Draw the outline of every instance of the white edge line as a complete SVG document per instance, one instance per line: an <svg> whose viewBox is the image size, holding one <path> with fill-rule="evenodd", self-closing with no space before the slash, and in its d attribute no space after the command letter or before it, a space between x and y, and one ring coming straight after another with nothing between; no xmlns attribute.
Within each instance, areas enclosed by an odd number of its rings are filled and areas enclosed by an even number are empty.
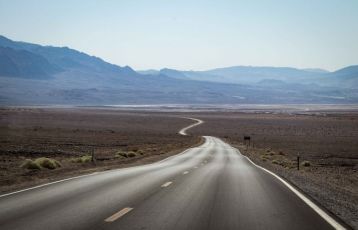
<svg viewBox="0 0 358 230"><path fill-rule="evenodd" d="M94 173L82 175L74 177L64 179L47 183L32 187L16 191L0 195L0 198L15 194L31 190L43 187L54 184L71 180L80 178L95 175L100 173L98 172L94 172Z"/></svg>
<svg viewBox="0 0 358 230"><path fill-rule="evenodd" d="M251 159L244 155L237 149L233 147L233 149L237 150L241 155L248 159L248 161L258 168L270 174L276 178L280 181L294 193L310 207L317 213L327 222L333 227L338 230L342 230L347 229L344 227L339 223L335 220L323 210L303 194L296 189L283 179L281 177L267 169L254 163Z"/></svg>

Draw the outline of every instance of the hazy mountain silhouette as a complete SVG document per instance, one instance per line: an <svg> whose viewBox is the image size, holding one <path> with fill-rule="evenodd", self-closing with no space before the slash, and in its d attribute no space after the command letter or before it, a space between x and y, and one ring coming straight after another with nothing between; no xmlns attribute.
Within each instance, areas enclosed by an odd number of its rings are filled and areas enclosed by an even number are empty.
<svg viewBox="0 0 358 230"><path fill-rule="evenodd" d="M103 74L124 74L128 75L137 73L129 67L121 67L108 63L97 57L88 55L84 53L65 47L42 46L34 44L22 42L15 42L3 36L0 36L0 47L7 47L17 51L27 51L28 55L32 53L32 57L27 57L36 65L38 61L40 62L42 60L35 60L42 56L43 62L44 58L54 69L61 71L72 70L97 72ZM13 59L14 62L22 60L19 59Z"/></svg>
<svg viewBox="0 0 358 230"><path fill-rule="evenodd" d="M55 66L50 64L46 59L39 55L29 52L25 50L16 50L11 48L5 47L0 47L0 76L19 77L35 79L44 79L51 78L51 75L56 73L61 70Z"/></svg>
<svg viewBox="0 0 358 230"><path fill-rule="evenodd" d="M302 70L293 68L271 67L258 67L240 66L216 69L205 71L181 71L165 68L159 71L153 70L137 72L127 66L123 67L111 64L99 58L65 47L44 46L23 42L15 42L0 35L0 104L16 105L53 104L71 104L92 105L115 104L152 104L175 103L195 104L222 103L258 103L262 104L279 103L358 103L357 76L357 66L348 67L335 72L327 72L323 70Z"/></svg>
<svg viewBox="0 0 358 230"><path fill-rule="evenodd" d="M242 66L221 68L204 71L183 71L164 69L165 71L161 70L157 73L162 73L170 77L180 79L186 79L202 81L239 84L248 84L253 85L262 83L264 81L266 82L270 80L275 81L281 81L288 84L296 83L299 84L313 84L338 88L358 88L358 81L357 66L350 66L334 72L318 69L299 69L287 67L264 67ZM154 73L153 69L151 73Z"/></svg>

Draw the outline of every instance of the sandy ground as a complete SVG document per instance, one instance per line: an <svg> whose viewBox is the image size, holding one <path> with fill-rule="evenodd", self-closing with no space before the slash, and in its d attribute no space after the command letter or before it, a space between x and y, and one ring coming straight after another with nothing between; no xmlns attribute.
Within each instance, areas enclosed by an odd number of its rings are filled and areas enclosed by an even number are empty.
<svg viewBox="0 0 358 230"><path fill-rule="evenodd" d="M156 161L177 153L201 142L201 137L177 135L178 130L194 122L190 120L157 113L148 113L90 109L35 109L13 108L13 109L0 109L0 192L10 191L54 180L95 171L132 166ZM34 160L41 157L45 157L57 160L61 163L62 167L55 169L30 170L21 168L20 165L27 159ZM95 153L96 163L75 163L74 160L82 156L91 156L93 150ZM132 153L131 157L122 157L121 153Z"/></svg>

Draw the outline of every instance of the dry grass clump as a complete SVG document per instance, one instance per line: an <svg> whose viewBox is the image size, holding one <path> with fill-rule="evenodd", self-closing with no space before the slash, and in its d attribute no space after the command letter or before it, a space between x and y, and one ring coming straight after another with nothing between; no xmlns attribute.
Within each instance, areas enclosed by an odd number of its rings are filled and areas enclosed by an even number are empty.
<svg viewBox="0 0 358 230"><path fill-rule="evenodd" d="M120 157L129 158L135 157L138 155L133 151L126 152L124 151L119 151L116 153L116 157Z"/></svg>
<svg viewBox="0 0 358 230"><path fill-rule="evenodd" d="M267 150L265 154L265 155L269 156L273 156L275 153L272 151L267 152Z"/></svg>
<svg viewBox="0 0 358 230"><path fill-rule="evenodd" d="M282 156L286 155L282 152L284 151L279 151L279 153L278 154Z"/></svg>
<svg viewBox="0 0 358 230"><path fill-rule="evenodd" d="M21 165L20 167L25 169L34 170L39 170L42 168L39 165L30 159L26 159Z"/></svg>
<svg viewBox="0 0 358 230"><path fill-rule="evenodd" d="M311 165L310 161L304 161L300 164L304 167L310 167Z"/></svg>
<svg viewBox="0 0 358 230"><path fill-rule="evenodd" d="M92 161L92 156L86 155L83 156L71 159L71 162L76 163L87 163Z"/></svg>
<svg viewBox="0 0 358 230"><path fill-rule="evenodd" d="M52 169L57 169L55 168L61 167L61 164L56 160L50 158L40 157L42 158L37 158L34 162L43 168Z"/></svg>
<svg viewBox="0 0 358 230"><path fill-rule="evenodd" d="M43 168L51 169L55 169L61 167L61 164L56 160L50 158L42 157L34 160L34 161L30 159L26 159L21 165L20 167L31 170L39 170Z"/></svg>
<svg viewBox="0 0 358 230"><path fill-rule="evenodd" d="M266 155L261 155L260 157L262 161L267 161L267 159Z"/></svg>

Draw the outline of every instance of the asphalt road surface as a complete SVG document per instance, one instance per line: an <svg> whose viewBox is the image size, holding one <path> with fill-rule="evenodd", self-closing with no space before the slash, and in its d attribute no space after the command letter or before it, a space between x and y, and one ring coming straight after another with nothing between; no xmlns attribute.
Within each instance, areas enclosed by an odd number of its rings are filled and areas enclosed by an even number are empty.
<svg viewBox="0 0 358 230"><path fill-rule="evenodd" d="M185 135L187 135L186 131L190 129L203 123L205 123L202 120L194 118L188 118L184 117L187 119L189 119L194 121L196 122L182 129L178 132L181 135L187 136Z"/></svg>
<svg viewBox="0 0 358 230"><path fill-rule="evenodd" d="M237 150L215 137L205 137L206 141L202 146L189 149L182 153L156 163L123 169L108 171L74 178L15 193L0 196L0 230L33 229L39 230L44 229L151 229L155 230L166 229L172 230L179 229L202 230L257 229L331 229L343 227L329 217L323 218L322 210L315 210L294 192L277 177L253 164Z"/></svg>

